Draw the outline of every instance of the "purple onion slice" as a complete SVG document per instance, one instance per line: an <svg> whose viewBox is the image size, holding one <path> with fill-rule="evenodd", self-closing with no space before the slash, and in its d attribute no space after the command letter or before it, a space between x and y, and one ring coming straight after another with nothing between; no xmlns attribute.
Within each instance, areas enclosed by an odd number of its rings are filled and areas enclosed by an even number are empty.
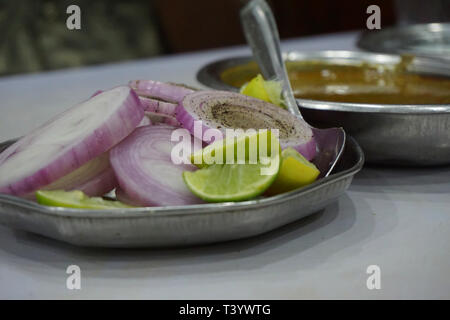
<svg viewBox="0 0 450 320"><path fill-rule="evenodd" d="M286 110L264 101L236 93L221 91L199 91L188 95L184 98L177 108L176 113L176 117L183 127L187 129L194 135L194 121L202 120L203 135L208 128L218 129L225 134L225 130L229 128L240 129L279 129L280 136L280 143L282 148L292 147L301 153L306 159L310 160L314 158L316 154L316 143L311 129L308 124L292 115Z"/></svg>
<svg viewBox="0 0 450 320"><path fill-rule="evenodd" d="M150 121L155 124L162 123L167 124L171 126L177 127L181 127L181 125L178 121L174 116L169 116L164 114L146 111L145 110L145 114L147 118L149 118Z"/></svg>
<svg viewBox="0 0 450 320"><path fill-rule="evenodd" d="M0 192L15 195L26 195L51 183L75 170L106 151L130 134L140 122L144 115L142 106L135 92L127 86L121 86L98 94L60 114L40 127L20 139L0 154Z"/></svg>
<svg viewBox="0 0 450 320"><path fill-rule="evenodd" d="M156 81L150 80L133 80L129 82L129 86L135 90L138 95L151 98L155 98L169 102L178 103L187 95L195 91L184 86Z"/></svg>
<svg viewBox="0 0 450 320"><path fill-rule="evenodd" d="M144 97L139 97L140 100L143 106L145 111L171 116L175 116L175 112L177 105L178 104L163 101L155 99Z"/></svg>
<svg viewBox="0 0 450 320"><path fill-rule="evenodd" d="M176 143L171 141L172 132L177 128L164 124L156 124L154 125L137 128L134 132L111 150L110 159L120 187L119 198L126 199L127 203L135 203L147 206L172 206L202 203L185 185L182 176L183 171L192 171L197 168L190 164L173 164L171 156L171 152Z"/></svg>
<svg viewBox="0 0 450 320"><path fill-rule="evenodd" d="M84 165L61 178L42 188L45 190L63 190L67 191L78 190L82 191L87 195L92 197L95 196L102 196L112 190L117 186L117 181L115 177L114 172L110 164L108 151L98 157L95 158L84 164Z"/></svg>

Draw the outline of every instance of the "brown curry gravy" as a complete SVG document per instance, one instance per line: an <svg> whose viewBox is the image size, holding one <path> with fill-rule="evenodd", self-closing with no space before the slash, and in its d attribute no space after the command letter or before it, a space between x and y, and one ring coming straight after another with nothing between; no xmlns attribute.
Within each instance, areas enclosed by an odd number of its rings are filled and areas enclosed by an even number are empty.
<svg viewBox="0 0 450 320"><path fill-rule="evenodd" d="M297 98L309 99L325 101L363 103L394 104L450 104L450 78L437 76L408 73L404 71L405 67L404 63L400 63L396 66L390 65L381 65L364 63L355 65L343 64L332 64L320 61L292 61L286 63L289 76L294 93ZM230 68L221 73L221 80L234 87L240 87L250 80L260 72L255 62Z"/></svg>

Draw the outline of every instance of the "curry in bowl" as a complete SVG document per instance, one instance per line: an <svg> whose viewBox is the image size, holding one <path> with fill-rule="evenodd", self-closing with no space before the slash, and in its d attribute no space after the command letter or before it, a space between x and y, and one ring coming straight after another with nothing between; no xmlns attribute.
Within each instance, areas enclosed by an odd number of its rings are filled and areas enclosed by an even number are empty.
<svg viewBox="0 0 450 320"><path fill-rule="evenodd" d="M288 73L294 93L297 98L325 101L353 103L392 104L450 104L450 77L426 74L411 73L407 71L408 59L403 59L399 64L381 64L365 62L353 63L341 63L316 60L290 61L286 62ZM244 64L233 66L222 71L220 77L225 84L239 88L261 72L255 62L250 62Z"/></svg>

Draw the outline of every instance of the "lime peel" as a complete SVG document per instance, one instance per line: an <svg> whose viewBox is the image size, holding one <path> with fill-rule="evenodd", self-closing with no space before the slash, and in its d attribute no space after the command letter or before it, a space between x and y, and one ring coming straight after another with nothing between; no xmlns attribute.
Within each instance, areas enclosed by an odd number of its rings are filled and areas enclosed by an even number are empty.
<svg viewBox="0 0 450 320"><path fill-rule="evenodd" d="M247 200L258 196L264 193L275 180L280 169L281 155L281 149L277 135L272 135L271 130L261 130L259 133L248 136L241 136L227 143L216 142L202 150L201 159L210 156L217 151L222 151L222 157L218 160L225 160L226 163L208 164L204 161L199 165L202 168L193 172L189 171L183 172L183 179L189 189L197 196L207 202L216 202L239 201ZM243 163L227 163L225 155L227 150L237 150L239 141L245 146L245 155L246 161ZM250 154L250 147L257 143L257 155L255 163L249 162ZM262 152L260 148L266 150L266 152Z"/></svg>
<svg viewBox="0 0 450 320"><path fill-rule="evenodd" d="M204 148L190 155L190 161L199 168L202 168L214 164L242 164L247 163L252 164L256 164L261 157L268 158L272 153L273 147L279 149L277 153L281 152L280 145L278 138L279 134L278 130L259 129L258 131L254 130L246 132L237 136L231 136L227 135L223 140L216 141Z"/></svg>
<svg viewBox="0 0 450 320"><path fill-rule="evenodd" d="M280 156L272 157L271 167L275 168L270 174L262 175L261 170L266 166L260 163L254 164L215 164L198 170L193 172L187 171L183 172L183 178L188 188L197 196L207 202L217 202L240 201L251 199L264 193L276 179L279 170L280 162Z"/></svg>
<svg viewBox="0 0 450 320"><path fill-rule="evenodd" d="M89 197L80 190L67 191L59 190L38 190L35 194L37 202L41 204L49 206L64 207L83 209L96 209L100 210L105 209L116 209L131 208L133 207L118 201L106 200L100 197Z"/></svg>
<svg viewBox="0 0 450 320"><path fill-rule="evenodd" d="M286 108L285 104L282 98L282 84L278 81L265 81L261 74L259 74L241 87L240 92L242 94L263 100L271 103L283 108Z"/></svg>
<svg viewBox="0 0 450 320"><path fill-rule="evenodd" d="M320 172L315 165L307 160L293 148L286 148L281 155L281 163L279 173L277 178L267 191L266 195L274 195L286 192L305 186L314 182L320 174Z"/></svg>

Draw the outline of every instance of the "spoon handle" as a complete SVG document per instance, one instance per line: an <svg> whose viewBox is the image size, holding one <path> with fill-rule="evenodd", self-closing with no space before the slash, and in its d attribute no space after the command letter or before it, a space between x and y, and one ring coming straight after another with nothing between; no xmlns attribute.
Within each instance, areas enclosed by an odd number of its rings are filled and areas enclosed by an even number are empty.
<svg viewBox="0 0 450 320"><path fill-rule="evenodd" d="M290 84L285 65L282 58L279 36L275 20L270 8L264 0L250 0L240 12L242 24L245 36L252 49L253 54L261 70L264 77L268 80L276 80L281 82L282 86L282 94L289 111L294 115L300 118L303 118L299 110Z"/></svg>

